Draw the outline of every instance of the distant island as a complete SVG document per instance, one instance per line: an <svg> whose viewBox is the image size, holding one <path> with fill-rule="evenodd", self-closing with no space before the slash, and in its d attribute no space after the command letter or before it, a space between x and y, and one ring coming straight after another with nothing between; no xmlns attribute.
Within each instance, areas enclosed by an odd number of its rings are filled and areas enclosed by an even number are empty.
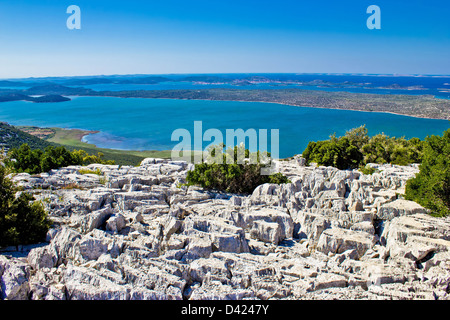
<svg viewBox="0 0 450 320"><path fill-rule="evenodd" d="M17 101L28 101L36 103L42 103L63 102L72 100L70 98L59 95L54 95L48 94L50 95L33 96L17 93L10 93L6 94L0 95L0 102Z"/></svg>
<svg viewBox="0 0 450 320"><path fill-rule="evenodd" d="M250 90L228 89L222 88L218 89L182 90L159 90L147 91L143 90L133 91L112 91L92 92L89 96L103 96L129 98L138 98L204 100L260 102L276 103L302 107L326 108L361 111L376 112L386 112L415 117L437 119L450 119L450 100L441 99L437 99L430 95L422 95L418 96L410 95L376 94L341 92L333 92L314 90L292 89L260 89Z"/></svg>
<svg viewBox="0 0 450 320"><path fill-rule="evenodd" d="M353 81L337 78L332 81L328 79L297 78L293 75L264 76L258 75L199 75L170 77L156 76L105 76L62 78L50 78L16 81L5 80L0 82L0 102L24 100L35 102L60 102L69 101L71 96L91 96L133 98L207 100L259 102L277 103L295 106L375 112L385 112L416 117L438 119L450 119L450 100L437 98L433 95L431 90L418 83L403 82L401 85L396 77L392 77L393 81L376 82L376 80L357 77ZM152 85L170 82L183 82L190 83L198 88L162 90L120 90L126 85ZM118 91L106 90L95 90L82 86L99 85L117 85ZM407 94L379 93L380 90L424 91L424 94ZM365 92L348 92L344 90L354 88ZM441 88L439 92L447 92L447 88ZM254 86L250 90L242 87ZM220 87L210 88L212 84ZM257 87L263 83L263 88ZM312 86L317 90L310 90Z"/></svg>

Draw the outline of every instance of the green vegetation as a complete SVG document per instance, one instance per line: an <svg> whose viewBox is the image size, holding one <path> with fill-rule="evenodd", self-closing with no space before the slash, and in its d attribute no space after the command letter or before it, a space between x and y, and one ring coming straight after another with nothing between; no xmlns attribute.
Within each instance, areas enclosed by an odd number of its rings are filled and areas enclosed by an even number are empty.
<svg viewBox="0 0 450 320"><path fill-rule="evenodd" d="M420 166L420 171L415 178L408 180L406 186L406 199L412 200L431 210L433 215L442 216L450 215L450 128L444 132L442 137L433 135L426 138L427 145L424 147L423 160Z"/></svg>
<svg viewBox="0 0 450 320"><path fill-rule="evenodd" d="M0 165L0 247L23 244L24 245L39 242L45 240L45 236L51 224L47 214L39 202L32 202L33 198L29 193L22 192L17 196L18 189L14 187L10 180L5 177L5 169Z"/></svg>
<svg viewBox="0 0 450 320"><path fill-rule="evenodd" d="M82 137L86 135L95 132L86 130L72 129L50 128L41 128L30 126L15 127L5 123L0 123L0 147L4 147L6 150L14 148L19 148L22 144L27 143L32 150L39 149L43 151L49 146L63 146L69 151L82 150L89 155L95 155L102 154L102 161L110 160L119 165L131 165L135 166L139 165L142 160L149 157L158 158L170 158L172 151L142 151L118 150L99 148L94 145L86 143L81 141ZM93 160L87 163L95 163Z"/></svg>
<svg viewBox="0 0 450 320"><path fill-rule="evenodd" d="M130 165L135 166L139 165L142 160L149 157L156 158L170 158L171 154L171 150L165 151L142 151L118 150L99 148L94 145L83 142L80 139L85 135L94 132L85 130L73 129L49 128L41 128L30 126L15 127L6 123L0 122L0 147L6 150L19 148L24 144L28 144L31 150L37 149L44 151L47 147L51 146L55 147L62 146L70 152L82 150L88 155L95 155L92 157L98 157L99 153L102 161L109 161L119 165ZM91 161L83 161L83 163L93 163L97 161L91 158Z"/></svg>
<svg viewBox="0 0 450 320"><path fill-rule="evenodd" d="M85 169L81 169L80 168L79 173L84 175L85 174L95 174L101 176L102 174L101 170L98 168L95 170Z"/></svg>
<svg viewBox="0 0 450 320"><path fill-rule="evenodd" d="M406 165L413 163L420 163L420 171L415 178L408 180L406 186L405 198L414 201L431 210L433 215L440 216L450 215L450 129L446 130L442 136L429 136L423 141L416 138L409 139L389 137L383 134L379 134L369 138L367 134L367 129L363 126L349 131L342 137L337 138L334 134L327 141L310 142L302 155L309 163L314 162L320 165L333 166L342 169L350 169L359 168L364 174L371 174L376 171L366 164L371 163Z"/></svg>
<svg viewBox="0 0 450 320"><path fill-rule="evenodd" d="M379 134L372 137L368 137L368 131L364 125L346 132L345 136L337 138L335 135L330 136L329 140L314 142L310 142L302 155L306 159L308 163L314 162L320 165L329 166L333 166L342 170L349 169L362 168L369 163L388 163L400 165L406 165L412 163L421 163L423 155L424 142L417 138L410 139L390 137L383 134Z"/></svg>
<svg viewBox="0 0 450 320"><path fill-rule="evenodd" d="M326 141L310 142L302 155L307 161L307 163L314 162L320 165L331 166L341 169L351 169L359 167L363 159L363 156L360 150L354 145L350 141L346 136L338 138L333 135Z"/></svg>
<svg viewBox="0 0 450 320"><path fill-rule="evenodd" d="M251 153L242 146L238 147L237 146L233 149L229 148L224 154L223 147L212 147L209 151L208 157L206 161L195 165L195 169L187 173L187 181L186 185L197 185L206 189L215 190L233 193L252 193L255 188L260 185L266 183L275 183L280 184L285 183L289 183L288 179L280 173L269 175L261 175L261 170L264 166L264 160L267 154ZM251 158L253 161L246 161L245 158Z"/></svg>
<svg viewBox="0 0 450 320"><path fill-rule="evenodd" d="M46 141L27 133L22 131L15 127L3 122L0 122L0 147L7 149L15 148L19 148L22 144L26 143L33 149L37 149L44 150L46 147L54 145L53 143Z"/></svg>
<svg viewBox="0 0 450 320"><path fill-rule="evenodd" d="M366 165L367 166L361 166L359 169L363 174L370 175L376 172L377 171L376 169Z"/></svg>
<svg viewBox="0 0 450 320"><path fill-rule="evenodd" d="M114 164L114 162L110 160L106 161L102 159L103 156L100 152L97 156L89 154L83 150L76 150L71 152L62 146L57 147L49 146L44 151L37 149L32 150L28 144L24 144L17 148L11 149L8 154L9 158L6 160L6 164L16 172L25 172L31 174L35 174L71 165L85 165L93 163Z"/></svg>
<svg viewBox="0 0 450 320"><path fill-rule="evenodd" d="M87 143L80 141L83 136L94 132L85 130L73 129L50 128L54 131L54 134L50 136L47 141L53 143L64 146L69 150L83 150L90 154L98 154L99 152L103 154L103 159L113 161L119 165L131 165L135 166L139 165L142 160L149 157L158 158L170 158L171 154L171 151L143 151L119 150L99 148L92 144Z"/></svg>

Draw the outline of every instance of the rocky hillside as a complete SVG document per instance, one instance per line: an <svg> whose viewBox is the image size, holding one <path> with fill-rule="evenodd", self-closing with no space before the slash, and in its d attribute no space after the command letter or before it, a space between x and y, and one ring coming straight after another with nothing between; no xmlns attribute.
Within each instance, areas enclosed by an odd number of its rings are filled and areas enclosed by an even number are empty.
<svg viewBox="0 0 450 320"><path fill-rule="evenodd" d="M13 148L19 148L22 144L27 143L33 149L44 149L49 146L54 145L54 144L48 142L38 138L4 122L0 122L0 148L4 148L6 150Z"/></svg>
<svg viewBox="0 0 450 320"><path fill-rule="evenodd" d="M191 165L162 159L146 159L137 167L90 165L89 169L102 174L80 174L81 167L68 167L35 176L20 173L12 179L44 202L55 224L47 236L48 242L36 246L4 249L0 258L0 294L3 299L296 299L450 299L450 218L432 218L421 205L401 199L405 181L419 171L416 166L374 166L378 171L372 175L364 175L356 171L343 171L330 167L306 167L301 157L288 161L279 161L279 168L293 183L282 185L262 184L249 196L210 192L197 188L180 187Z"/></svg>

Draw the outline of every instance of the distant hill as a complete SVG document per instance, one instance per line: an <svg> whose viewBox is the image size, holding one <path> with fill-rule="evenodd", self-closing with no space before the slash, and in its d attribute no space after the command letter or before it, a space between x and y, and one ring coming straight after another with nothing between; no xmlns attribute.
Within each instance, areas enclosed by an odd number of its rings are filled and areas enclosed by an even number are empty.
<svg viewBox="0 0 450 320"><path fill-rule="evenodd" d="M45 141L25 132L20 130L15 127L3 122L0 122L0 148L4 148L7 150L20 147L23 143L27 143L32 149L40 149L42 150L49 146L54 146L55 144Z"/></svg>
<svg viewBox="0 0 450 320"><path fill-rule="evenodd" d="M215 83L229 83L233 82L233 79L225 78L226 77L212 76L189 76L181 79L178 81L196 82Z"/></svg>
<svg viewBox="0 0 450 320"><path fill-rule="evenodd" d="M23 91L26 95L82 95L89 94L95 91L81 87L69 87L57 84L47 84L43 85L34 86L28 89Z"/></svg>
<svg viewBox="0 0 450 320"><path fill-rule="evenodd" d="M72 100L70 98L64 97L60 95L45 95L37 97L34 97L26 95L19 93L2 93L4 94L0 94L0 102L17 101L28 101L38 103L61 102L68 101Z"/></svg>
<svg viewBox="0 0 450 320"><path fill-rule="evenodd" d="M29 86L29 84L21 82L16 81L2 80L0 82L0 87L25 87Z"/></svg>

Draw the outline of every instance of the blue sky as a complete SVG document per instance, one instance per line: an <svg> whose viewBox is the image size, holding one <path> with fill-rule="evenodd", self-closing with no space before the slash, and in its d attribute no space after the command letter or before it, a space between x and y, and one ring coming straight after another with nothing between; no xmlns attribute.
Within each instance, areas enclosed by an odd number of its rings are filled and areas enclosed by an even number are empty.
<svg viewBox="0 0 450 320"><path fill-rule="evenodd" d="M83 0L1 0L0 5L0 78L113 74L221 73L361 73L416 74L450 74L450 2L446 0L411 1L347 0L316 1L290 0L229 0L225 1L211 0L149 0L145 1ZM381 8L381 30L370 30L366 27L367 7L374 4ZM78 5L81 10L81 30L69 30L66 26L67 15L66 10L69 5Z"/></svg>

